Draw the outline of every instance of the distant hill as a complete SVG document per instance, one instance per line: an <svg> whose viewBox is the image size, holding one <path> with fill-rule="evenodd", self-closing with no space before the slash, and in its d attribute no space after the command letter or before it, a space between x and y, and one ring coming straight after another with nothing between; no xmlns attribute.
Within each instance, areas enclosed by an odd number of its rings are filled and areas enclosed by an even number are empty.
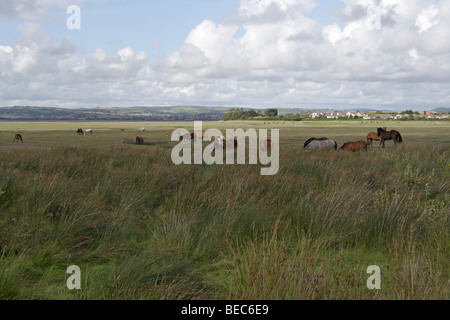
<svg viewBox="0 0 450 320"><path fill-rule="evenodd" d="M450 108L446 108L442 107L440 108L436 108L432 110L432 111L440 113L448 113L446 114L450 113Z"/></svg>
<svg viewBox="0 0 450 320"><path fill-rule="evenodd" d="M189 121L198 120L211 121L220 120L223 114L229 110L229 107L211 107L189 106L153 107L123 107L101 108L81 108L75 109L46 107L24 106L16 106L14 107L0 107L0 120L7 121L99 121Z"/></svg>
<svg viewBox="0 0 450 320"><path fill-rule="evenodd" d="M192 121L196 120L209 121L216 121L221 120L223 115L229 111L232 107L191 106L193 105L180 105L178 106L162 106L148 107L148 106L96 108L63 108L28 106L0 107L0 121ZM314 112L343 111L336 108L319 109L317 108L277 108L280 116L288 114L301 114L307 111ZM346 111L376 112L375 109L357 108L345 110ZM450 113L450 108L437 108L432 111L440 113ZM242 108L245 110L264 110L267 108Z"/></svg>

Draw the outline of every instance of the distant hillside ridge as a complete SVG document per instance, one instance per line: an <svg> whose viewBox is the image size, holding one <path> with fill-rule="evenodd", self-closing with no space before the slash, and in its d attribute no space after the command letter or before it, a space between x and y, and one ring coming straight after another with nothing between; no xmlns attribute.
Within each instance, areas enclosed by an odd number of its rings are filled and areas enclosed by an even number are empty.
<svg viewBox="0 0 450 320"><path fill-rule="evenodd" d="M7 121L72 121L191 121L195 120L214 121L220 120L223 114L231 108L225 107L178 106L166 107L122 107L100 108L67 108L47 107L25 106L15 106L13 107L0 107L0 120Z"/></svg>

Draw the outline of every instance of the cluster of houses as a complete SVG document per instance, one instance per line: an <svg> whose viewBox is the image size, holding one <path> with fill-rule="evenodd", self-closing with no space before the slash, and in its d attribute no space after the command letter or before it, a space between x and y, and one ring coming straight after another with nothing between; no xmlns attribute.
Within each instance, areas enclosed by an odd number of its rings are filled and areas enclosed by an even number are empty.
<svg viewBox="0 0 450 320"><path fill-rule="evenodd" d="M318 118L337 119L342 118L361 118L366 120L377 119L385 120L390 119L396 120L405 119L423 119L421 118L430 119L449 119L450 114L444 114L431 111L426 111L412 114L396 113L367 113L356 111L334 111L312 112L309 111L301 114L301 116L305 118L309 118L313 119Z"/></svg>

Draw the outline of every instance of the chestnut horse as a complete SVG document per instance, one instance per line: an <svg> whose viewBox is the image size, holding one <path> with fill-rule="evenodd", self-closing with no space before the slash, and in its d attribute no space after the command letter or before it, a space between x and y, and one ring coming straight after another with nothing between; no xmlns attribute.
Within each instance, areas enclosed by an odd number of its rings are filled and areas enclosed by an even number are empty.
<svg viewBox="0 0 450 320"><path fill-rule="evenodd" d="M263 151L269 150L271 149L271 145L272 145L271 139L266 139L268 140L262 140L260 143L260 150Z"/></svg>
<svg viewBox="0 0 450 320"><path fill-rule="evenodd" d="M199 140L200 138L200 142L201 141L208 138L206 134L203 132L199 133L196 133L195 140L196 142L198 138Z"/></svg>
<svg viewBox="0 0 450 320"><path fill-rule="evenodd" d="M19 141L19 140L23 143L22 135L20 134L15 134L14 138L13 143L17 141L18 143Z"/></svg>
<svg viewBox="0 0 450 320"><path fill-rule="evenodd" d="M380 146L381 144L381 139L376 132L369 132L367 136L367 144L371 146L372 146L372 142L373 140L377 140L380 141ZM387 127L383 127L384 130L387 130Z"/></svg>
<svg viewBox="0 0 450 320"><path fill-rule="evenodd" d="M347 142L338 149L348 151L352 152L355 152L359 150L363 150L367 151L367 143L364 141L362 140L358 140L360 141L352 142Z"/></svg>

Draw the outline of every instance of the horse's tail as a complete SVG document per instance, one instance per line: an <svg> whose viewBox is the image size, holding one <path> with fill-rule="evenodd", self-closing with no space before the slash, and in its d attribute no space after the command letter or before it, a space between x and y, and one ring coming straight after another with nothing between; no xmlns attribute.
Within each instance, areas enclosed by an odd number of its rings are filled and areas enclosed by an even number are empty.
<svg viewBox="0 0 450 320"><path fill-rule="evenodd" d="M401 143L402 143L403 140L401 135L398 131L398 142Z"/></svg>

